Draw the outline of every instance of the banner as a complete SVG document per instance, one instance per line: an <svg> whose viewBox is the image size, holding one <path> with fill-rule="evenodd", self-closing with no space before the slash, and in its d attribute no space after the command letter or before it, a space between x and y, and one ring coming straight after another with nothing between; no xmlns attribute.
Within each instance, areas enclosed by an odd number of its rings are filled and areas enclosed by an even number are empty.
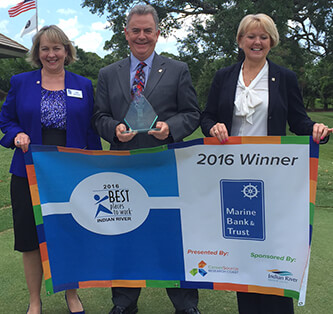
<svg viewBox="0 0 333 314"><path fill-rule="evenodd" d="M231 137L227 144L220 145L216 138L208 138L147 149L128 151L92 151L51 146L32 146L26 157L27 170L37 227L47 292L51 294L66 289L93 287L176 287L242 291L279 295L297 298L306 290L306 271L309 261L312 225L316 189L319 147L309 136L269 137Z"/></svg>

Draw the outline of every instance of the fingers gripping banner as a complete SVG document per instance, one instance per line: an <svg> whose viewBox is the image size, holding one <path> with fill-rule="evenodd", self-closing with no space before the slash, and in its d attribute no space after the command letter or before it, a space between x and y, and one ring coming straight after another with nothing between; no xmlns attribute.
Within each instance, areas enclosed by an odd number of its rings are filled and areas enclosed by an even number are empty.
<svg viewBox="0 0 333 314"><path fill-rule="evenodd" d="M306 271L309 261L313 213L315 198L319 147L308 137L293 137L230 137L228 144L220 145L216 138L208 138L149 149L128 151L91 151L52 146L32 146L26 157L27 169L39 240L47 292L51 294L65 289L95 287L177 287L240 291L280 295L299 298L300 292L306 290Z"/></svg>

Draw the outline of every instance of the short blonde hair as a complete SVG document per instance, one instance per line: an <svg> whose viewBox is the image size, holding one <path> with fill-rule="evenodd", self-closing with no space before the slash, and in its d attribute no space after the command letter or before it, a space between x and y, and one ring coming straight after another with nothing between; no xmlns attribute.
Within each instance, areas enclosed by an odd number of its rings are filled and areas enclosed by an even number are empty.
<svg viewBox="0 0 333 314"><path fill-rule="evenodd" d="M77 60L76 54L76 50L73 44L66 35L58 26L54 25L45 26L39 30L33 38L33 44L28 56L28 61L34 66L38 67L42 67L42 64L39 58L39 52L41 36L44 35L52 42L59 43L63 44L67 53L67 57L65 59L65 65L69 65Z"/></svg>
<svg viewBox="0 0 333 314"><path fill-rule="evenodd" d="M279 41L279 34L276 26L272 18L265 14L261 13L257 14L250 14L245 16L241 21L238 28L236 39L238 44L240 43L241 39L249 29L263 27L265 31L269 34L271 41L271 48L275 47L278 45Z"/></svg>

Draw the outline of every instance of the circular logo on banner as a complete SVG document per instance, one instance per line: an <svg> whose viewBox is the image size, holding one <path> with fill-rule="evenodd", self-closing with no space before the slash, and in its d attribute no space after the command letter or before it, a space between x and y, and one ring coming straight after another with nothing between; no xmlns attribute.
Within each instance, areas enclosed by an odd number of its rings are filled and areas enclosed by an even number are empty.
<svg viewBox="0 0 333 314"><path fill-rule="evenodd" d="M78 184L73 191L69 202L72 215L77 222L83 227L88 230L100 234L109 235L113 235L125 233L135 229L143 223L149 214L149 198L144 188L136 181L130 177L119 173L108 172L104 173L95 174L85 179Z"/></svg>

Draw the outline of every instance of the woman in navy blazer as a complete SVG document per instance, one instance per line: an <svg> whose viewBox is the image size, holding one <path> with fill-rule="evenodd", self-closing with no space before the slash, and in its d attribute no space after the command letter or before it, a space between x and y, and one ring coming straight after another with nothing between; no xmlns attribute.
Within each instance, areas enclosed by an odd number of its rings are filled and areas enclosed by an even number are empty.
<svg viewBox="0 0 333 314"><path fill-rule="evenodd" d="M315 142L322 140L333 130L322 124L313 122L307 115L304 107L296 76L293 72L275 64L266 58L269 51L279 43L279 35L273 20L265 14L246 15L240 23L237 34L237 41L240 48L244 51L245 57L242 61L229 67L217 71L211 86L206 106L201 118L201 127L205 136L215 136L223 143L227 141L229 135L236 136L262 136L271 135L282 136L286 134L286 123L288 122L291 131L298 135L312 135ZM294 313L292 298L252 293L244 293L238 292L237 296L239 313L244 314Z"/></svg>
<svg viewBox="0 0 333 314"><path fill-rule="evenodd" d="M10 169L12 174L11 185L11 195L13 212L15 243L15 250L23 252L23 260L27 284L30 295L30 302L27 313L41 313L40 293L42 277L42 268L36 230L24 161L24 154L28 149L29 144L37 144L56 145L86 149L101 149L100 137L93 131L90 121L93 111L93 88L90 80L65 70L64 66L76 60L76 50L63 31L56 26L52 25L44 27L35 35L30 56L30 61L42 69L13 76L11 80L11 88L1 110L0 117L0 127L4 135L0 142L5 147L15 149ZM84 313L81 302L77 295L76 290L67 290L65 296L69 311L73 313Z"/></svg>

